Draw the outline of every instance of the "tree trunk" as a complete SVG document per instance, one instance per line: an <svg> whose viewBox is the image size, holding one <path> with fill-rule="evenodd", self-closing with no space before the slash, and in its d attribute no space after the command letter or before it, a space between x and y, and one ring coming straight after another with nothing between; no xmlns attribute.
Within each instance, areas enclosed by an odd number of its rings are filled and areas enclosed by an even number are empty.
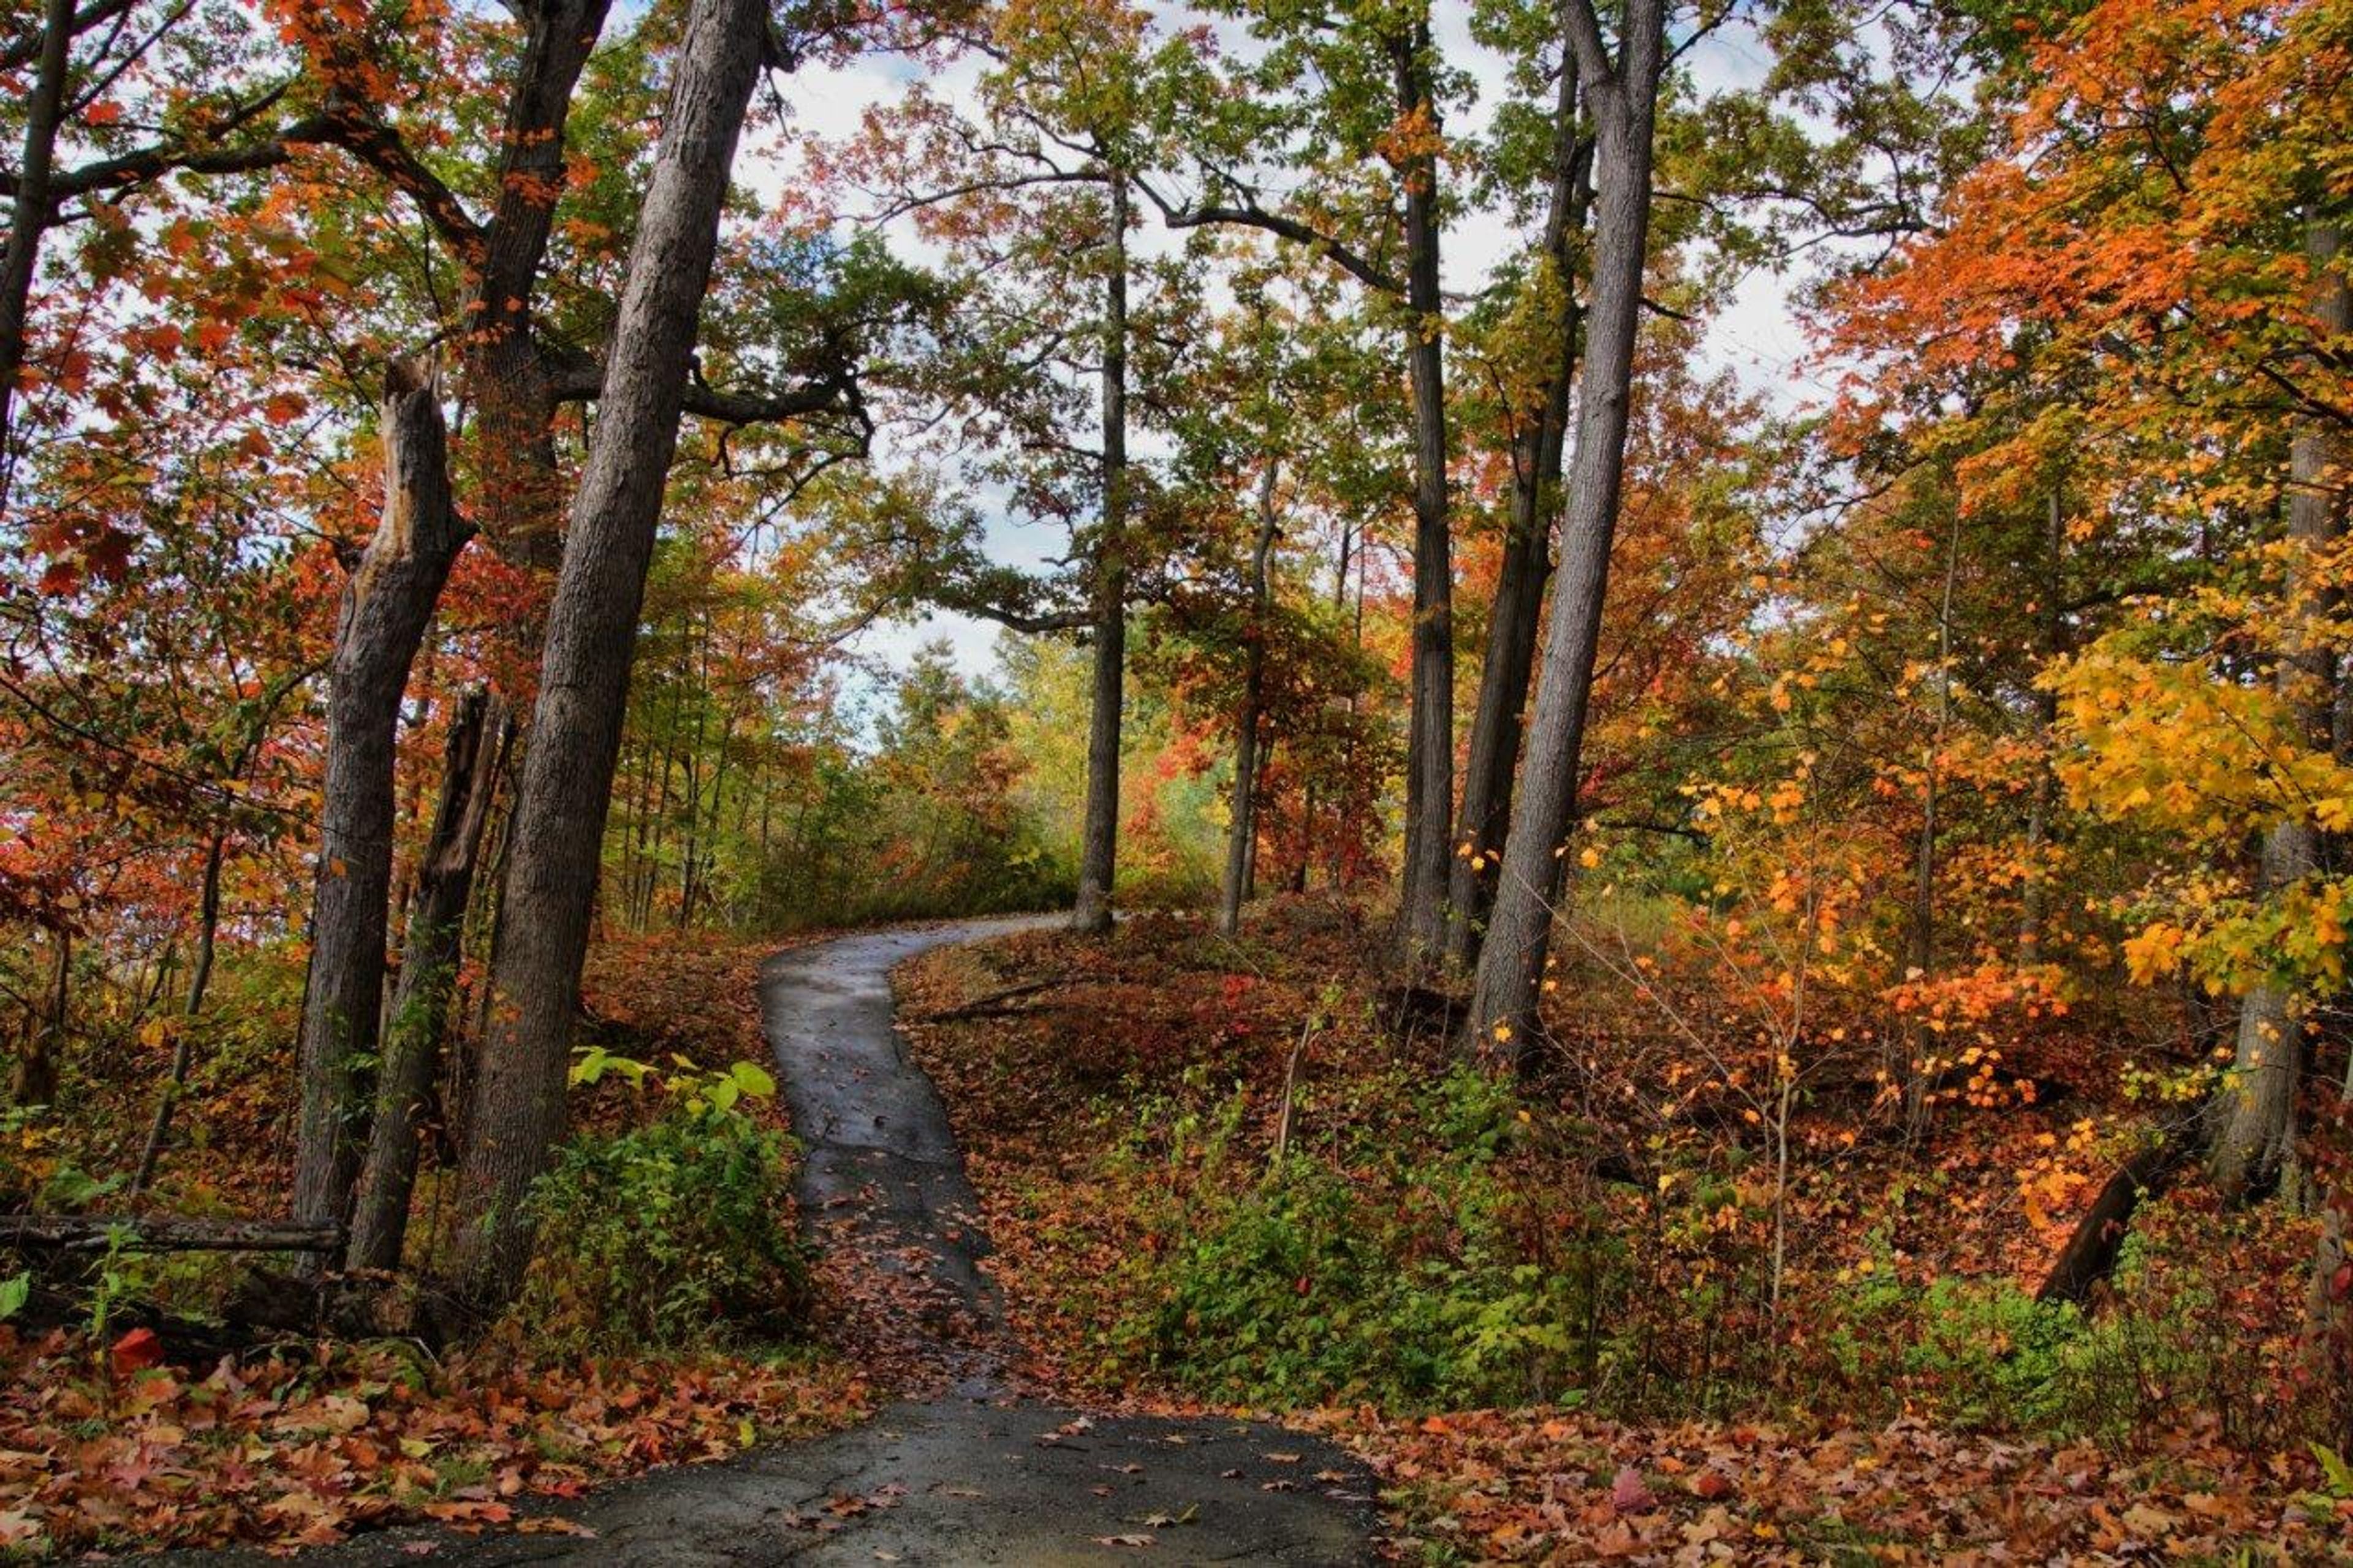
<svg viewBox="0 0 2353 1568"><path fill-rule="evenodd" d="M69 1013L72 936L61 926L52 931L52 973L47 1015L33 1021L26 1030L25 1047L16 1065L10 1085L11 1101L21 1107L52 1104L58 1091L59 1058L67 1035Z"/></svg>
<svg viewBox="0 0 2353 1568"><path fill-rule="evenodd" d="M160 1094L130 1186L133 1197L145 1193L153 1182L179 1099L183 1095L192 1063L192 1028L201 1013L216 954L226 836L216 832L209 842L201 879L197 941L181 1025L174 1032L174 1052L166 1083Z"/></svg>
<svg viewBox="0 0 2353 1568"><path fill-rule="evenodd" d="M1401 162L1407 272L1404 330L1411 401L1414 457L1414 600L1404 856L1398 931L1399 955L1408 967L1419 967L1441 953L1445 939L1454 754L1451 548L1443 349L1444 313L1440 275L1439 163L1432 146L1411 153ZM1440 132L1429 68L1430 42L1426 12L1394 47L1396 104L1403 120L1424 121L1421 132L1434 143Z"/></svg>
<svg viewBox="0 0 2353 1568"><path fill-rule="evenodd" d="M1534 418L1515 437L1507 536L1490 617L1452 852L1446 952L1451 964L1468 972L1478 960L1512 812L1513 788L1546 580L1552 568L1552 520L1558 502L1569 405L1578 359L1579 321L1572 272L1571 241L1583 232L1589 205L1592 142L1578 135L1574 71L1563 70L1556 108L1555 172L1542 252L1558 297L1559 320L1554 356Z"/></svg>
<svg viewBox="0 0 2353 1568"><path fill-rule="evenodd" d="M531 319L559 197L565 189L566 132L572 96L610 10L611 0L544 0L515 10L525 30L506 110L495 204L466 268L477 281L468 300L465 384L476 409L473 447L480 465L486 534L501 557L542 574L554 569L562 546L563 479L554 436L557 409Z"/></svg>
<svg viewBox="0 0 2353 1568"><path fill-rule="evenodd" d="M1242 701L1237 725L1236 759L1226 867L1219 914L1219 931L1229 938L1239 932L1242 907L1250 890L1256 834L1256 795L1270 591L1269 561L1279 531L1276 495L1279 464L1270 457L1261 476L1259 499L1260 524L1252 557L1251 600Z"/></svg>
<svg viewBox="0 0 2353 1568"><path fill-rule="evenodd" d="M14 401L22 373L31 291L37 272L41 241L51 220L50 194L56 144L64 111L76 7L73 0L45 0L40 47L26 106L26 119L5 253L0 253L0 513L5 513L15 463L13 435Z"/></svg>
<svg viewBox="0 0 2353 1568"><path fill-rule="evenodd" d="M1925 985L1933 980L1936 962L1936 893L1943 752L1950 719L1952 605L1958 565L1961 518L1957 510L1949 532L1937 623L1937 695L1931 732L1923 754L1923 817L1916 844L1905 952L1905 983ZM1924 1013L1916 1005L1889 1036L1896 1047L1889 1066L1899 1090L1907 1136L1916 1138L1926 1131L1930 1108L1930 1092L1944 1065L1934 1058L1937 1036Z"/></svg>
<svg viewBox="0 0 2353 1568"><path fill-rule="evenodd" d="M1584 96L1598 124L1597 168L1606 178L1598 195L1593 279L1573 464L1564 516L1562 547L1525 770L1507 842L1496 902L1468 1015L1474 1048L1494 1066L1517 1068L1534 1030L1567 844L1576 819L1578 774L1611 549L1619 513L1650 216L1654 120L1663 45L1662 0L1629 0L1620 60L1611 65L1588 0L1569 0L1571 35Z"/></svg>
<svg viewBox="0 0 2353 1568"><path fill-rule="evenodd" d="M484 689L466 696L450 728L435 819L420 861L403 964L395 991L367 1151L355 1198L348 1263L352 1268L389 1270L399 1267L418 1154L418 1121L438 1070L481 840L511 730L501 702Z"/></svg>
<svg viewBox="0 0 2353 1568"><path fill-rule="evenodd" d="M1126 430L1127 250L1128 194L1124 179L1115 174L1108 182L1109 207L1102 398L1103 515L1094 553L1093 654L1085 808L1077 900L1071 924L1080 931L1107 931L1112 924L1120 799L1127 569L1124 531L1127 477Z"/></svg>
<svg viewBox="0 0 2353 1568"><path fill-rule="evenodd" d="M507 1300L522 1279L532 1239L525 1202L563 1127L570 1037L644 589L733 153L766 38L768 14L759 0L696 0L690 11L624 289L596 422L550 612L538 698L514 816L502 942L493 967L489 1031L460 1175L460 1212L470 1216L458 1257L461 1288L478 1303Z"/></svg>
<svg viewBox="0 0 2353 1568"><path fill-rule="evenodd" d="M69 1216L0 1215L0 1247L101 1252L115 1245L118 1235L129 1249L161 1251L302 1251L326 1253L341 1248L341 1226L269 1221L197 1220L170 1217L82 1215Z"/></svg>
<svg viewBox="0 0 2353 1568"><path fill-rule="evenodd" d="M2215 1131L2208 1162L2214 1184L2228 1202L2262 1197L2274 1190L2294 1163L2295 1149L2295 1105L2304 1057L2304 1028L2289 990L2267 982L2250 990L2241 1002L2232 1068L2217 1095ZM2275 892L2319 868L2320 837L2308 823L2292 820L2274 826L2263 847L2261 880L2265 889Z"/></svg>
<svg viewBox="0 0 2353 1568"><path fill-rule="evenodd" d="M470 532L453 510L438 372L396 362L390 369L383 414L386 498L380 526L344 587L330 679L326 757L311 957L300 1037L301 1091L292 1207L298 1221L338 1225L345 1219L363 1140L354 1063L375 1053L381 1013L395 814L395 742L399 708L411 667L454 559Z"/></svg>
<svg viewBox="0 0 2353 1568"><path fill-rule="evenodd" d="M690 616L688 643L681 658L681 684L694 694L692 725L683 749L686 778L681 805L684 818L680 883L680 904L674 925L680 932L691 929L700 886L700 861L703 851L702 810L705 795L702 758L708 737L708 716L712 693L709 679L709 627L706 616L698 610Z"/></svg>
<svg viewBox="0 0 2353 1568"><path fill-rule="evenodd" d="M485 976L460 1004L460 1014L471 1007L471 1016L457 1036L459 1047L447 1061L441 1089L441 1124L438 1129L438 1157L444 1165L455 1165L470 1142L470 1124L495 988L488 977L496 973L504 942L506 907L504 894L513 859L515 804L512 788L501 802L494 794L491 822L484 834L491 846L487 876L478 873L472 925L484 932L480 944L487 956ZM529 741L519 724L510 713L510 740L500 769L509 785L520 776L517 748L527 757Z"/></svg>
<svg viewBox="0 0 2353 1568"><path fill-rule="evenodd" d="M2214 1183L2229 1202L2261 1195L2275 1187L2294 1162L2295 1099L2304 1059L2303 1025L2290 994L2268 983L2252 989L2242 1003L2232 1071L2221 1089L2209 1164ZM2336 662L2322 623L2333 608L2331 592L2314 580L2316 564L2342 531L2337 446L2326 421L2313 420L2295 435L2291 448L2286 534L2292 550L2286 619L2275 677L2280 694L2297 712L2315 749L2335 748ZM2306 250L2316 268L2311 310L2332 339L2353 331L2353 305L2343 276L2333 269L2343 238L2336 224L2316 218L2306 225ZM2276 894L2321 868L2324 847L2317 830L2304 817L2281 821L2265 836L2261 876L2265 893Z"/></svg>
<svg viewBox="0 0 2353 1568"><path fill-rule="evenodd" d="M2032 697L2036 747L2035 775L2030 800L2017 961L2021 970L2032 970L2042 963L2047 877L2044 864L2057 804L2057 774L2052 763L2058 717L2057 693L2038 688ZM2052 670L2063 652L2063 568L2065 537L2061 495L2055 486L2047 501L2042 589L2040 598L2041 642L2039 673Z"/></svg>
<svg viewBox="0 0 2353 1568"><path fill-rule="evenodd" d="M2145 1200L2161 1194L2185 1162L2185 1139L2168 1131L2129 1157L2100 1189L2037 1292L2038 1301L2085 1304L2094 1287L2112 1273L2137 1208Z"/></svg>

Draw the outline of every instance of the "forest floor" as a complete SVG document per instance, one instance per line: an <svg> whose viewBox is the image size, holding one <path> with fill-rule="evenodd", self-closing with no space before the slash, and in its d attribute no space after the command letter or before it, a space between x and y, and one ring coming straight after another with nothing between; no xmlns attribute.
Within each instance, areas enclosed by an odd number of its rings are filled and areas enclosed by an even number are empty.
<svg viewBox="0 0 2353 1568"><path fill-rule="evenodd" d="M941 1090L968 1163L1029 1381L1076 1401L1177 1414L1271 1416L1325 1433L1376 1472L1391 1552L1409 1560L1707 1563L2353 1562L2353 1484L2289 1427L2254 1360L2271 1322L2232 1299L2201 1298L2155 1331L2114 1308L2094 1324L2038 1310L2008 1278L2036 1279L2071 1216L2022 1215L2010 1139L2038 1149L2093 1111L2089 1103L1965 1119L1932 1151L1873 1150L1828 1125L1809 1136L1841 1153L1801 1186L1780 1329L1763 1326L1762 1237L1734 1176L1689 1215L1663 1205L1713 1158L1637 1139L1554 1075L1529 1086L1481 1163L1450 1163L1443 1147L1462 1138L1441 1030L1381 993L1376 946L1343 914L1298 907L1227 942L1199 921L1143 916L1100 941L1040 931L933 952L900 972L902 1029ZM1514 1257L1548 1256L1547 1274L1614 1279L1580 1299L1590 1340L1509 1339L1511 1314L1542 1317L1526 1272L1490 1271L1482 1253L1508 1233ZM1599 1078L1628 1074L1635 1099L1663 1092L1588 1019L1579 1039ZM2147 1222L2213 1245L2191 1200ZM1428 1364L1440 1344L1470 1347L1451 1369ZM2201 1252L2196 1266L2229 1274L2232 1259ZM1639 1170L1610 1170L1621 1137Z"/></svg>
<svg viewBox="0 0 2353 1568"><path fill-rule="evenodd" d="M755 1445L836 1430L874 1413L885 1396L857 1362L807 1339L737 1340L665 1350L582 1348L509 1322L476 1344L439 1354L411 1340L209 1326L225 1300L247 1287L235 1256L124 1253L100 1258L70 1290L0 1327L0 1562L99 1552L247 1544L276 1550L335 1543L356 1531L410 1522L475 1530L509 1524L553 1539L576 1528L563 1511L614 1479L736 1457ZM52 1121L0 1127L0 1195L121 1213L125 1207L197 1217L273 1213L289 1179L290 1050L301 974L299 958L275 967L252 962L226 975L155 1189L134 1202L121 1190L171 1048L133 1027L68 1080L64 1112ZM778 947L667 933L602 941L592 954L583 991L594 1037L658 1060L678 1055L711 1070L765 1055L757 1005L758 968ZM641 1123L659 1104L610 1080L575 1091L574 1123L597 1134ZM427 1183L412 1229L412 1246L431 1250L455 1224L446 1184ZM748 1112L781 1128L782 1107L762 1101Z"/></svg>
<svg viewBox="0 0 2353 1568"><path fill-rule="evenodd" d="M1319 1437L1206 1412L1174 1417L1118 1414L1046 1400L1010 1370L1018 1360L995 1287L976 1265L987 1249L943 1106L895 1039L889 971L928 948L1035 922L991 921L857 935L792 948L765 964L760 987L765 1021L803 1152L797 1171L800 1208L826 1240L825 1338L843 1359L817 1369L816 1387L839 1387L843 1366L900 1400L844 1431L737 1449L733 1403L710 1398L726 1441L668 1457L717 1461L659 1469L584 1495L585 1471L563 1479L533 1464L507 1464L488 1489L460 1488L422 1507L385 1494L319 1498L294 1483L272 1508L311 1507L324 1538L354 1523L409 1521L304 1556L327 1563L614 1561L659 1564L881 1562L1049 1564L1111 1561L1145 1551L1165 1561L1337 1564L1370 1561L1375 1523L1368 1473L1347 1453ZM253 1457L238 1476L267 1486L273 1465L350 1476L371 1443L417 1444L357 1390L314 1395L342 1438ZM140 1484L132 1468L172 1468L185 1431L150 1423L152 1409L177 1410L185 1387L174 1379L169 1398L140 1382L141 1410L123 1412L141 1447L90 1454L114 1480ZM510 1396L549 1422L607 1412L619 1391L547 1385ZM141 1539L142 1522L101 1484L79 1495L111 1516L118 1542ZM692 1402L723 1390L694 1380L638 1393L648 1406ZM93 1409L83 1424L92 1444L119 1442L112 1420ZM265 1533L274 1552L302 1539ZM526 1433L547 1447L560 1433Z"/></svg>
<svg viewBox="0 0 2353 1568"><path fill-rule="evenodd" d="M1682 1106L1637 1020L1587 996L1567 1026L1586 1077L1553 1073L1493 1104L1453 1074L1432 998L1387 994L1366 923L1344 908L1282 902L1228 942L1198 921L1142 915L1103 940L1000 921L857 934L779 952L694 939L600 946L586 988L600 1029L718 1068L767 1039L801 1132L801 1207L825 1239L810 1345L637 1358L535 1353L511 1337L440 1363L391 1342L290 1342L211 1362L165 1355L113 1328L0 1335L0 1556L125 1548L329 1545L327 1560L768 1562L1358 1561L1915 1562L2353 1562L2353 1479L2317 1460L2274 1378L2278 1313L2260 1297L2309 1243L2293 1221L2223 1221L2187 1196L2144 1217L2153 1265L2251 1287L2183 1298L2152 1328L2115 1306L2094 1338L2027 1312L2009 1279L2032 1280L2099 1155L2079 1130L2110 1115L2078 1040L2019 1041L2011 1061L2050 1100L1963 1117L1923 1151L1855 1139L1868 1108L1829 1097L1806 1126L1780 1317L1766 1316L1752 1130L1735 1118L1690 1117L1696 1142L1615 1110L1615 1098ZM201 1209L280 1179L263 1092L286 1064L254 1058L198 1079L168 1202ZM131 1055L121 1069L126 1110L83 1122L131 1127L154 1065ZM575 1108L592 1130L643 1114L609 1084ZM120 1151L42 1147L37 1159L105 1169ZM1585 1325L1556 1335L1563 1281Z"/></svg>

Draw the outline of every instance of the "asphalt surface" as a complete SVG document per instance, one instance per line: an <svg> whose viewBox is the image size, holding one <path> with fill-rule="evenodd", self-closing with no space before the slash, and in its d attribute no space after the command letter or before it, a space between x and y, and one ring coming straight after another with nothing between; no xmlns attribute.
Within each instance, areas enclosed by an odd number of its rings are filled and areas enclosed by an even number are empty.
<svg viewBox="0 0 2353 1568"><path fill-rule="evenodd" d="M803 1213L833 1246L849 1245L905 1285L910 1332L931 1342L945 1376L937 1397L892 1405L861 1426L818 1439L758 1447L723 1463L653 1471L567 1504L533 1504L543 1529L473 1535L410 1526L300 1556L337 1564L583 1563L673 1565L745 1563L1083 1564L1115 1562L1356 1565L1375 1560L1372 1480L1358 1462L1327 1443L1263 1423L1103 1415L1027 1397L1007 1384L1013 1347L995 1287L978 1265L988 1247L937 1089L910 1061L892 1021L891 968L929 948L1020 929L1036 920L1003 920L853 935L783 952L764 966L761 1005L785 1095L806 1152L801 1179ZM272 1561L249 1554L202 1554L205 1561Z"/></svg>

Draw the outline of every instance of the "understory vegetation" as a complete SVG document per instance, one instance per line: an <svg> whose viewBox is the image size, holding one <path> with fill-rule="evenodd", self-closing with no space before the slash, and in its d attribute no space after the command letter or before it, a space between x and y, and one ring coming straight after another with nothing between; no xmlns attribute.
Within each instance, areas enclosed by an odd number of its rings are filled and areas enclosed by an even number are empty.
<svg viewBox="0 0 2353 1568"><path fill-rule="evenodd" d="M757 1442L824 1432L872 1409L869 1378L812 1332L810 1266L792 1207L793 1145L776 1104L754 1004L757 964L774 947L657 938L608 944L591 968L586 1000L595 1026L573 1089L577 1131L533 1194L543 1241L513 1309L437 1354L413 1294L394 1323L319 1325L303 1308L296 1258L144 1252L128 1228L90 1253L35 1254L21 1296L0 1304L0 1555L248 1542L280 1547L337 1542L357 1529L412 1520L576 1531L560 1510L596 1481L668 1464L724 1458ZM157 1191L178 1213L202 1218L281 1178L285 1018L300 992L258 985L214 1016L207 1066L178 1108L185 1138ZM117 1202L124 1150L69 1135L80 1128L133 1128L149 1081L133 1055L126 1068L70 1078L74 1121L16 1118L5 1130L24 1205L58 1214ZM427 1266L452 1232L443 1178L429 1173L410 1258ZM239 965L248 984L269 966Z"/></svg>
<svg viewBox="0 0 2353 1568"><path fill-rule="evenodd" d="M2015 1084L1997 1103L1955 1105L1918 1141L1888 1136L1870 1074L1823 1079L1792 1108L1786 1183L1767 1129L1678 1091L1657 1008L1594 1005L1590 973L1569 970L1554 1029L1568 1046L1514 1088L1458 1062L1430 999L1387 986L1364 911L1310 899L1279 902L1231 940L1194 921L1139 916L1104 942L1042 932L930 955L902 972L904 1012L922 1062L945 1085L1039 1375L1101 1396L1275 1412L1307 1409L1383 1462L1414 1533L1434 1551L1504 1556L1590 1553L1623 1529L1625 1555L1683 1541L1642 1509L1546 1518L1530 1485L1579 1444L1605 1480L1629 1463L1663 1495L1713 1472L1672 1529L1729 1509L1716 1539L1766 1550L1758 1527L1829 1550L1842 1519L1873 1541L1934 1556L2015 1539L2062 1551L2253 1546L2275 1528L2295 1556L2337 1542L2347 1390L2312 1378L2300 1352L2302 1298L2271 1285L2308 1259L2317 1220L2273 1209L2229 1212L2190 1188L2145 1208L2113 1277L2084 1304L2036 1298L2074 1215L2032 1195L2093 1183L2148 1115L2092 1018L2074 1015L2009 1058ZM1863 1510L1810 1491L1830 1448L1890 1465ZM2127 1527L2103 1518L2068 1467L2101 1476L2097 1496L2144 1486L2152 1514ZM1916 1512L1924 1495L1956 1491L1943 1467L1992 1464L2003 1493ZM1722 977L1660 966L1658 985L1696 996Z"/></svg>

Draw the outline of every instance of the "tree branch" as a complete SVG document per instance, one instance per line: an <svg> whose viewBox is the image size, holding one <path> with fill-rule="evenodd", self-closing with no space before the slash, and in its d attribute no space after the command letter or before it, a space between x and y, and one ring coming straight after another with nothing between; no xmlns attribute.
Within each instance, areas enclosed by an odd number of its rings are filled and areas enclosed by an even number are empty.
<svg viewBox="0 0 2353 1568"><path fill-rule="evenodd" d="M1300 245L1324 256L1363 284L1383 293L1402 296L1406 290L1402 280L1333 237L1299 220L1264 209L1244 193L1237 192L1240 205L1207 205L1180 209L1140 180L1131 181L1161 213L1164 220L1173 229L1220 225L1252 227Z"/></svg>
<svg viewBox="0 0 2353 1568"><path fill-rule="evenodd" d="M31 63L40 51L45 29L36 26L22 31L0 46L0 68L14 69ZM69 31L78 36L131 9L136 0L95 0L74 15Z"/></svg>
<svg viewBox="0 0 2353 1568"><path fill-rule="evenodd" d="M733 427L784 421L847 409L852 405L853 377L832 374L782 391L734 392L711 386L697 375L689 379L681 411ZM549 367L548 393L558 403L593 402L601 397L606 368L593 354L543 343L541 355Z"/></svg>
<svg viewBox="0 0 2353 1568"><path fill-rule="evenodd" d="M1562 18L1567 42L1576 58L1577 71L1588 89L1599 89L1610 84L1617 74L1590 0L1561 0Z"/></svg>

